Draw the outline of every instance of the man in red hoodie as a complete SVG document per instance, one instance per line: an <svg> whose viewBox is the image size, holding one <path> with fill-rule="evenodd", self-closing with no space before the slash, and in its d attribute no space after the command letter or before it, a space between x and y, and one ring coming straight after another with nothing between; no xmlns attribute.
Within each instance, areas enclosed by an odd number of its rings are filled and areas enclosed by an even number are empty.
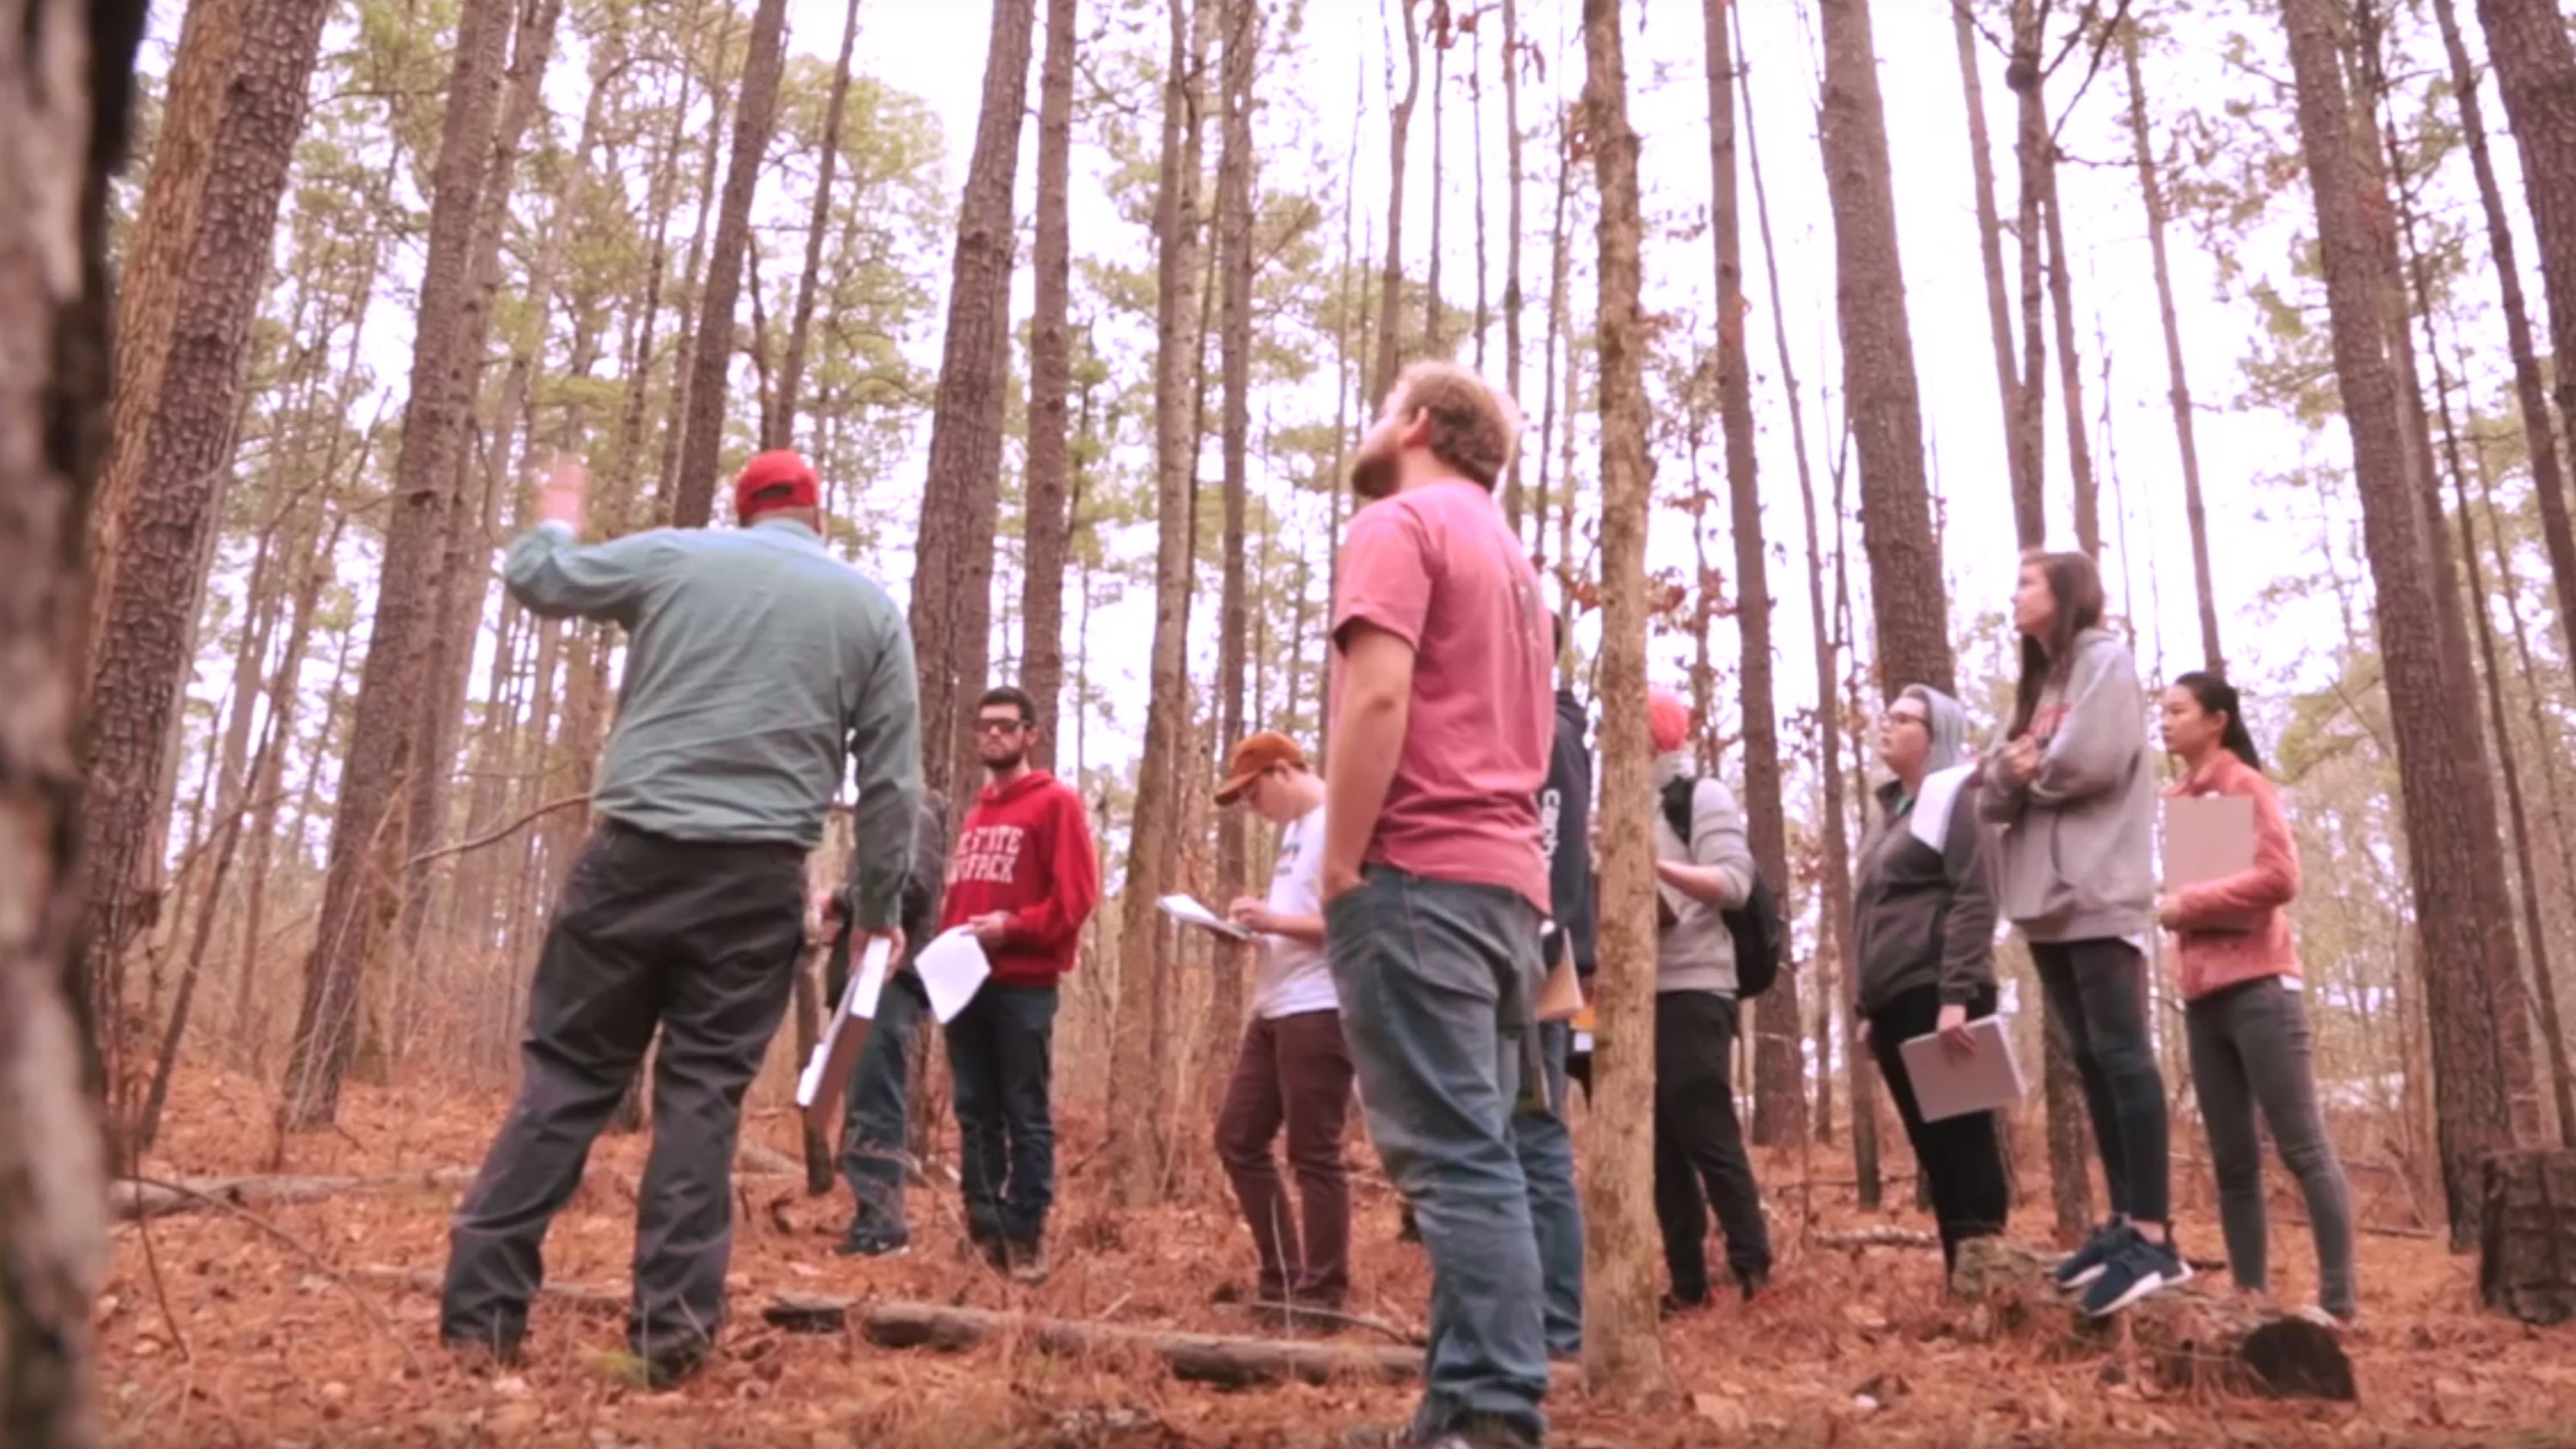
<svg viewBox="0 0 2576 1449"><path fill-rule="evenodd" d="M970 928L985 951L993 974L946 1029L962 1153L961 1183L971 1239L987 1260L1026 1284L1043 1281L1042 1229L1053 1198L1054 1142L1050 1103L1052 1031L1060 978L1074 966L1081 932L1099 897L1098 865L1084 807L1076 791L1026 761L1037 731L1035 704L1023 690L1005 686L987 690L978 705L975 728L988 783L967 815L947 873L942 929Z"/></svg>

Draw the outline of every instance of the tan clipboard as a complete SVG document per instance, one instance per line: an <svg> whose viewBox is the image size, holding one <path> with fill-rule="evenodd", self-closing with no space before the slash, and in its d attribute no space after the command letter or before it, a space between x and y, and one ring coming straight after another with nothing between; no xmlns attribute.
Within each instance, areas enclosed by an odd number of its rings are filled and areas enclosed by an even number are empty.
<svg viewBox="0 0 2576 1449"><path fill-rule="evenodd" d="M1578 974L1563 932L1556 932L1558 950L1534 1006L1534 1019L1542 1024L1570 1020L1582 1010L1584 1003Z"/></svg>

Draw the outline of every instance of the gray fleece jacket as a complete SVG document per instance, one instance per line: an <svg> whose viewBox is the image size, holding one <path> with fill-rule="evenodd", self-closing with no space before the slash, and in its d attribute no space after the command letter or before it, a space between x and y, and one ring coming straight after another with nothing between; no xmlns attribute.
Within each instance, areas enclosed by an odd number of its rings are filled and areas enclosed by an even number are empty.
<svg viewBox="0 0 2576 1449"><path fill-rule="evenodd" d="M1652 812L1656 860L1721 868L1725 882L1719 903L1698 900L1659 880L1660 919L1670 919L1658 936L1657 992L1706 991L1734 996L1739 988L1732 937L1720 912L1740 908L1750 895L1756 867L1750 851L1743 811L1727 786L1715 777L1701 777L1692 789L1691 840L1685 842L1672 831L1660 807ZM1658 756L1652 769L1657 791L1690 772L1691 760L1688 750Z"/></svg>
<svg viewBox="0 0 2576 1449"><path fill-rule="evenodd" d="M2028 782L2015 782L1999 749L1988 760L1979 803L1984 817L2002 827L1996 842L1996 886L2000 912L2032 941L2043 944L2141 935L2155 926L2153 834L2158 792L2146 743L2146 703L2130 652L2111 631L2095 627L2077 636L2072 665L2061 683L2044 688L2029 732L2042 742L2037 771Z"/></svg>

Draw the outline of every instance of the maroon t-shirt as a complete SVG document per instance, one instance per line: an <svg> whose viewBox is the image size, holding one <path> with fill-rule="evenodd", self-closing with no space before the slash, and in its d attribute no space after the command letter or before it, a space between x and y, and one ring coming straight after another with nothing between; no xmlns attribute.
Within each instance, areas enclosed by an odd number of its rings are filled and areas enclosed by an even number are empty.
<svg viewBox="0 0 2576 1449"><path fill-rule="evenodd" d="M1526 896L1543 915L1549 908L1549 886L1539 838L1536 799L1545 777L1554 720L1549 621L1540 600L1537 576L1489 492L1468 480L1455 480L1415 488L1368 505L1353 518L1344 548L1334 624L1333 690L1337 709L1348 626L1360 620L1405 640L1415 654L1408 725L1366 859L1431 879L1505 887ZM1398 742L1334 739L1335 750L1393 748Z"/></svg>

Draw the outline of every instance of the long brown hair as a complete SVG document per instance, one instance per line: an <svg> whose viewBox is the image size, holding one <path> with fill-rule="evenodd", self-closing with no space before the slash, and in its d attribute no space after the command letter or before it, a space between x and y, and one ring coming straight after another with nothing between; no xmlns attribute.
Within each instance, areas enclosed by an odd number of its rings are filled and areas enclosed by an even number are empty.
<svg viewBox="0 0 2576 1449"><path fill-rule="evenodd" d="M2017 738L2027 733L2037 712L2041 694L2049 685L2062 683L2071 669L2074 640L2085 630L2099 626L2105 610L2105 595L2098 570L2092 559L2080 552L2025 553L2021 567L2039 569L2056 605L2045 641L2022 633L2019 642L2020 672L2017 684L2014 717L2007 737Z"/></svg>

